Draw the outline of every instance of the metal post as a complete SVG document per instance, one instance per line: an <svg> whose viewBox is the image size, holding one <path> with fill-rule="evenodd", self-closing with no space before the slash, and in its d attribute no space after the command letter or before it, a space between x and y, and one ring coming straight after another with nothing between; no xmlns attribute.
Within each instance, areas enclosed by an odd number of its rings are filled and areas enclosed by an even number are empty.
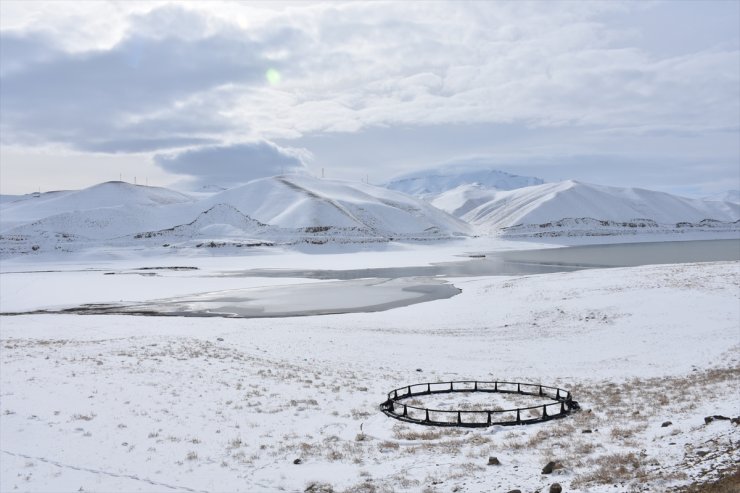
<svg viewBox="0 0 740 493"><path fill-rule="evenodd" d="M407 406L405 405L403 405L403 412L402 416L405 417L407 417Z"/></svg>
<svg viewBox="0 0 740 493"><path fill-rule="evenodd" d="M409 385L407 388L407 391L408 395L411 395L411 390Z"/></svg>
<svg viewBox="0 0 740 493"><path fill-rule="evenodd" d="M491 413L492 412L488 411L487 416L487 425L490 426L492 422L492 418Z"/></svg>
<svg viewBox="0 0 740 493"><path fill-rule="evenodd" d="M547 419L548 417L548 416L546 408L548 406L544 405L543 404L542 417L543 419Z"/></svg>
<svg viewBox="0 0 740 493"><path fill-rule="evenodd" d="M517 410L516 419L516 423L519 424L521 422L520 417L520 412L518 408Z"/></svg>
<svg viewBox="0 0 740 493"><path fill-rule="evenodd" d="M494 392L498 392L498 382L496 381L493 383L495 384L494 387Z"/></svg>
<svg viewBox="0 0 740 493"><path fill-rule="evenodd" d="M453 384L454 383L450 382L450 391L451 391L455 390L453 388Z"/></svg>
<svg viewBox="0 0 740 493"><path fill-rule="evenodd" d="M431 393L430 384L429 382L427 385L427 393Z"/></svg>
<svg viewBox="0 0 740 493"><path fill-rule="evenodd" d="M565 414L565 406L564 402L561 401L561 407L560 412L561 414Z"/></svg>
<svg viewBox="0 0 740 493"><path fill-rule="evenodd" d="M476 380L474 383L474 390L477 391L478 389L478 383Z"/></svg>
<svg viewBox="0 0 740 493"><path fill-rule="evenodd" d="M559 400L560 398L560 390L558 387L556 394L556 399Z"/></svg>
<svg viewBox="0 0 740 493"><path fill-rule="evenodd" d="M427 409L425 409L425 421L428 422L430 421L429 416L429 410Z"/></svg>
<svg viewBox="0 0 740 493"><path fill-rule="evenodd" d="M520 383L517 383L517 393L521 393Z"/></svg>
<svg viewBox="0 0 740 493"><path fill-rule="evenodd" d="M543 396L543 392L541 384L539 387L539 396Z"/></svg>
<svg viewBox="0 0 740 493"><path fill-rule="evenodd" d="M459 410L457 413L457 423L460 424L462 423L461 418L461 413Z"/></svg>

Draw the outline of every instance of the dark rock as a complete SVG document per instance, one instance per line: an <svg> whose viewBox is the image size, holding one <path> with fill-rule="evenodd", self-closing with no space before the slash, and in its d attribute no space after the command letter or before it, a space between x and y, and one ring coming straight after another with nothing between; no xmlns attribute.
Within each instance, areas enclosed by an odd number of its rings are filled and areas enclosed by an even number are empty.
<svg viewBox="0 0 740 493"><path fill-rule="evenodd" d="M721 415L714 415L710 416L706 416L704 419L705 424L708 424L716 420L730 420L731 422L731 418Z"/></svg>
<svg viewBox="0 0 740 493"><path fill-rule="evenodd" d="M218 336L217 341L222 342L224 341L224 339L220 337L219 338Z"/></svg>
<svg viewBox="0 0 740 493"><path fill-rule="evenodd" d="M554 483L550 486L549 491L549 493L562 493L562 486L558 483Z"/></svg>
<svg viewBox="0 0 740 493"><path fill-rule="evenodd" d="M740 416L731 419L731 423L736 425L740 425Z"/></svg>
<svg viewBox="0 0 740 493"><path fill-rule="evenodd" d="M500 461L496 458L498 457L489 457L488 461L488 465L500 465Z"/></svg>
<svg viewBox="0 0 740 493"><path fill-rule="evenodd" d="M696 452L699 457L704 457L704 456L708 455L709 452L705 450L700 450Z"/></svg>
<svg viewBox="0 0 740 493"><path fill-rule="evenodd" d="M667 427L672 425L673 423L670 421L666 421L662 423L661 427Z"/></svg>
<svg viewBox="0 0 740 493"><path fill-rule="evenodd" d="M293 462L293 464L297 465L302 463L302 459L300 458L296 458Z"/></svg>
<svg viewBox="0 0 740 493"><path fill-rule="evenodd" d="M416 371L418 372L422 372L423 370L421 368L417 368Z"/></svg>
<svg viewBox="0 0 740 493"><path fill-rule="evenodd" d="M586 433L588 434L593 433L591 429L584 429L583 428L582 433Z"/></svg>
<svg viewBox="0 0 740 493"><path fill-rule="evenodd" d="M551 461L543 468L542 473L543 474L550 474L554 471L553 470L562 468L561 464L557 462Z"/></svg>
<svg viewBox="0 0 740 493"><path fill-rule="evenodd" d="M522 493L521 490L517 489L513 489L515 490L511 490L506 493Z"/></svg>

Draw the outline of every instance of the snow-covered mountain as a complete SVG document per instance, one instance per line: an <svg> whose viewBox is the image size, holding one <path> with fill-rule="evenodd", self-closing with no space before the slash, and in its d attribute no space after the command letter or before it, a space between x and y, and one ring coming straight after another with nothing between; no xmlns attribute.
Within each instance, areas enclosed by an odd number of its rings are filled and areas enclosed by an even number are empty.
<svg viewBox="0 0 740 493"><path fill-rule="evenodd" d="M485 188L499 190L510 190L544 183L543 179L515 175L488 167L479 165L466 165L446 165L401 175L388 182L385 186L390 189L396 190L411 195L428 198L464 185L471 185L476 184Z"/></svg>
<svg viewBox="0 0 740 493"><path fill-rule="evenodd" d="M121 207L144 207L173 204L194 203L195 199L182 193L167 188L138 185L117 181L111 181L92 186L81 190L49 192L41 194L32 194L21 196L16 200L4 203L0 215L0 224L4 226L11 223L16 224L46 218L53 215L106 208Z"/></svg>
<svg viewBox="0 0 740 493"><path fill-rule="evenodd" d="M244 246L309 243L358 243L414 240L435 240L475 234L492 234L514 236L568 236L615 235L637 232L740 231L740 203L697 200L644 189L610 187L571 181L536 185L510 190L496 190L478 183L466 183L423 199L385 188L361 183L325 180L299 174L259 179L218 193L187 195L168 189L109 182L78 191L66 191L5 198L0 204L0 255L7 256L35 251L72 250L95 246L136 247Z"/></svg>
<svg viewBox="0 0 740 493"><path fill-rule="evenodd" d="M143 244L149 240L170 243L208 240L215 243L224 240L240 243L294 243L298 242L323 243L328 241L355 242L402 240L431 240L465 235L471 230L468 224L420 200L391 190L366 184L323 180L307 176L290 175L260 179L199 199L167 189L136 186L123 183L105 183L83 190L4 203L0 211L3 219L0 246L5 251L22 252L33 248L72 248L74 244L107 244L126 245Z"/></svg>
<svg viewBox="0 0 740 493"><path fill-rule="evenodd" d="M620 188L595 185L569 180L561 182L545 184L496 193L493 199L467 212L462 218L478 228L482 232L492 232L514 226L558 227L554 223L560 221L562 227L568 227L568 221L561 221L565 219L577 220L590 219L596 221L610 222L617 225L647 219L646 224L669 225L675 226L679 223L697 223L708 219L725 222L733 222L740 219L740 205L727 202L716 202L691 199L660 192L636 188Z"/></svg>
<svg viewBox="0 0 740 493"><path fill-rule="evenodd" d="M217 194L206 200L207 204L228 203L255 219L264 223L285 228L304 228L327 227L343 229L358 229L381 232L388 235L399 234L416 234L432 230L460 233L469 230L466 224L431 206L425 202L403 194L363 183L322 180L308 176L290 175L259 179L238 187Z"/></svg>

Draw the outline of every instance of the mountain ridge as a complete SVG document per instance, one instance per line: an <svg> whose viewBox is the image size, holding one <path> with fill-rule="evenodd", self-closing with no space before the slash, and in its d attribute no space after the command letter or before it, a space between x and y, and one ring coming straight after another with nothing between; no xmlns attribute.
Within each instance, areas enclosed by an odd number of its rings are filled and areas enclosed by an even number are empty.
<svg viewBox="0 0 740 493"><path fill-rule="evenodd" d="M397 176L385 184L385 187L411 195L424 197L440 194L463 185L477 184L490 189L507 190L545 183L543 179L517 175L482 165L443 165Z"/></svg>

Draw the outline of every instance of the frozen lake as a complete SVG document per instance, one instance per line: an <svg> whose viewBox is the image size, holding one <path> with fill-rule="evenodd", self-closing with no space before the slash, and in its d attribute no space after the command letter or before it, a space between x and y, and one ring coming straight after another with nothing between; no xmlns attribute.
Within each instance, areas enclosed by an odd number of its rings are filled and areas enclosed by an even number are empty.
<svg viewBox="0 0 740 493"><path fill-rule="evenodd" d="M30 311L37 313L118 314L151 316L223 317L234 318L264 318L338 314L382 311L429 301L451 298L462 291L454 285L454 277L516 276L612 267L628 267L644 265L740 260L740 240L706 240L694 241L619 244L481 253L456 261L417 266L339 270L321 269L254 269L225 272L214 271L196 272L187 283L196 289L206 277L209 281L210 291L166 297L141 296L140 301L100 302L89 300L83 304L43 307ZM248 279L250 287L239 287L239 279ZM286 279L277 285L268 278ZM79 275L100 275L90 272ZM53 276L69 275L49 273Z"/></svg>

